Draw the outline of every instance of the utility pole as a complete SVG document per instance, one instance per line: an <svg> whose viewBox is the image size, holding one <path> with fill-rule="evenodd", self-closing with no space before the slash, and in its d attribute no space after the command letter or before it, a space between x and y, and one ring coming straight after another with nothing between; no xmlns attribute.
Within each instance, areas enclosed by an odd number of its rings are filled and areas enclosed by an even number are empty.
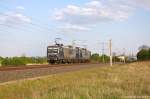
<svg viewBox="0 0 150 99"><path fill-rule="evenodd" d="M126 55L125 57L126 51L125 47L124 49L123 47L123 51L124 59L124 63L126 63L126 57L125 59Z"/></svg>
<svg viewBox="0 0 150 99"><path fill-rule="evenodd" d="M105 58L104 55L105 51L104 46L104 42L102 42L102 51L103 63L105 62Z"/></svg>
<svg viewBox="0 0 150 99"><path fill-rule="evenodd" d="M112 40L109 40L109 47L110 59L110 66L112 66Z"/></svg>

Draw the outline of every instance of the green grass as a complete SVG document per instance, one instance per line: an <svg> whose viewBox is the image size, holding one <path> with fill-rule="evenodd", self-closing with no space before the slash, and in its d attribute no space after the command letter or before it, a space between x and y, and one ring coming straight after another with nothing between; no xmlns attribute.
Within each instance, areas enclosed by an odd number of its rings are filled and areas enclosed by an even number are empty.
<svg viewBox="0 0 150 99"><path fill-rule="evenodd" d="M126 65L118 65L111 67L103 67L97 68L78 71L76 72L53 75L39 78L14 82L6 84L1 84L0 87L0 99L119 99L123 98L124 99L128 99L130 96L130 99L135 98L144 98L149 99L150 97L150 62L140 62L138 63L134 63Z"/></svg>

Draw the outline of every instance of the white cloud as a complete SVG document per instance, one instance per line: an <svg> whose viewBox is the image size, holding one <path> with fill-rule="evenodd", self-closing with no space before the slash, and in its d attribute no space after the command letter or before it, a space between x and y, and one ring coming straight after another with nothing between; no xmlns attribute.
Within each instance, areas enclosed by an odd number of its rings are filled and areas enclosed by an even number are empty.
<svg viewBox="0 0 150 99"><path fill-rule="evenodd" d="M26 23L30 23L31 21L32 20L28 17L24 15L20 12L16 11L10 11L12 12L7 12L0 14L0 22L1 24L10 25L14 25L12 26L16 25L20 25Z"/></svg>
<svg viewBox="0 0 150 99"><path fill-rule="evenodd" d="M141 8L150 9L150 0L108 0L108 2L115 3L123 5L127 5L134 8L141 7ZM100 1L101 0L99 0L99 1Z"/></svg>
<svg viewBox="0 0 150 99"><path fill-rule="evenodd" d="M82 7L73 5L69 5L66 7L62 9L59 9L55 10L55 14L54 12L55 17L54 18L58 21L66 22L72 24L93 24L97 23L102 22L113 20L120 20L128 18L129 14L128 11L125 10L125 7L117 6L117 7L113 5L102 5L101 2L97 1L92 1L87 3Z"/></svg>
<svg viewBox="0 0 150 99"><path fill-rule="evenodd" d="M66 26L60 27L61 30L66 31L78 32L79 31L89 31L90 29L90 28L77 25L68 24L64 25Z"/></svg>
<svg viewBox="0 0 150 99"><path fill-rule="evenodd" d="M22 11L26 9L22 6L17 6L15 10L14 11L4 12L0 14L0 24L6 25L17 26L18 25L19 26L26 23L31 23L32 19L31 21L31 18L27 17L29 16L24 15Z"/></svg>
<svg viewBox="0 0 150 99"><path fill-rule="evenodd" d="M86 5L92 7L97 7L102 6L100 2L98 1L91 1L93 2L89 2L84 5Z"/></svg>
<svg viewBox="0 0 150 99"><path fill-rule="evenodd" d="M131 14L133 14L136 9L140 7L143 8L150 9L150 0L104 0L94 0L86 3L82 6L73 5L69 5L63 8L59 9L55 9L54 16L55 20L69 24L78 25L88 25L95 24L97 23L110 21L115 20L124 20L128 19Z"/></svg>
<svg viewBox="0 0 150 99"><path fill-rule="evenodd" d="M16 9L20 10L24 10L26 9L22 6L17 6Z"/></svg>

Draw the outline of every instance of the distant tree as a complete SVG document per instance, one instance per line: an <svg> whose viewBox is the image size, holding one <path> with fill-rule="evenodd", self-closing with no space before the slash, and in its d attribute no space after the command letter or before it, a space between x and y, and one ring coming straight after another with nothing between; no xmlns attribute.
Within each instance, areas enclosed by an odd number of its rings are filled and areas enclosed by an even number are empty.
<svg viewBox="0 0 150 99"><path fill-rule="evenodd" d="M137 56L138 60L150 60L150 47L146 45L143 45L139 47L139 53L138 51Z"/></svg>
<svg viewBox="0 0 150 99"><path fill-rule="evenodd" d="M4 58L0 56L0 65L1 63Z"/></svg>
<svg viewBox="0 0 150 99"><path fill-rule="evenodd" d="M0 60L2 60L4 58L0 56Z"/></svg>
<svg viewBox="0 0 150 99"><path fill-rule="evenodd" d="M138 61L139 60L149 60L150 58L150 50L145 49L141 49L137 54Z"/></svg>
<svg viewBox="0 0 150 99"><path fill-rule="evenodd" d="M105 55L101 55L100 57L100 61L103 62L108 62L109 60L109 56Z"/></svg>
<svg viewBox="0 0 150 99"><path fill-rule="evenodd" d="M150 48L149 50L149 61L150 59Z"/></svg>
<svg viewBox="0 0 150 99"><path fill-rule="evenodd" d="M25 65L26 64L24 60L23 60L19 57L8 58L8 57L4 59L3 58L2 64L1 62L2 66L14 66Z"/></svg>
<svg viewBox="0 0 150 99"><path fill-rule="evenodd" d="M109 56L105 55L101 55L101 56L98 54L96 53L91 56L91 60L99 62L108 62L109 60Z"/></svg>
<svg viewBox="0 0 150 99"><path fill-rule="evenodd" d="M4 60L0 63L4 66L10 65L9 64L10 62L8 61L10 61L8 57L4 58L6 59L2 59Z"/></svg>
<svg viewBox="0 0 150 99"><path fill-rule="evenodd" d="M91 55L91 59L95 61L99 61L100 57L98 53L95 53Z"/></svg>
<svg viewBox="0 0 150 99"><path fill-rule="evenodd" d="M45 57L29 57L24 56L20 57L16 57L8 58L8 57L3 59L3 57L1 62L0 60L0 62L2 65L3 66L20 66L28 64L42 64L47 62L47 58Z"/></svg>
<svg viewBox="0 0 150 99"><path fill-rule="evenodd" d="M117 56L113 56L113 61L116 62L120 62L120 60Z"/></svg>

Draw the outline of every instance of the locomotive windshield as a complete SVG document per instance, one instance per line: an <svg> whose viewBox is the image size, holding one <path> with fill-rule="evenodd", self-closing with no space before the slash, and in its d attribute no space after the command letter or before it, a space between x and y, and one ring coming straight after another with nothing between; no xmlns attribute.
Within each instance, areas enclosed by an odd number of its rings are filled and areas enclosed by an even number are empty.
<svg viewBox="0 0 150 99"><path fill-rule="evenodd" d="M48 49L48 53L58 53L58 48L56 47L49 47Z"/></svg>

